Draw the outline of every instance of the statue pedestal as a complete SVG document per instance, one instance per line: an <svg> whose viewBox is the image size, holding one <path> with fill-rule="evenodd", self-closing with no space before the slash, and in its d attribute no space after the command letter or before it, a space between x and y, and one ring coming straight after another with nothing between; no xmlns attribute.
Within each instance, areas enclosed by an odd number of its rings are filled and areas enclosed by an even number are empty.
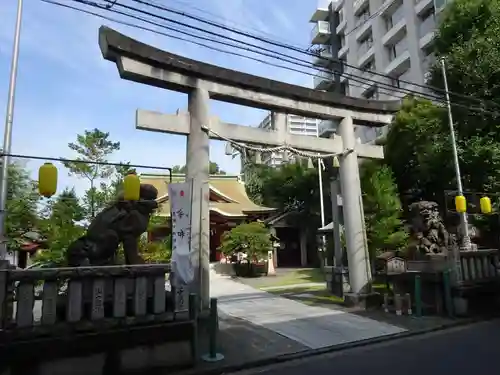
<svg viewBox="0 0 500 375"><path fill-rule="evenodd" d="M347 307L356 307L362 309L368 309L374 307L380 307L381 303L381 297L379 293L372 292L368 293L353 293L349 292L344 294L344 302Z"/></svg>

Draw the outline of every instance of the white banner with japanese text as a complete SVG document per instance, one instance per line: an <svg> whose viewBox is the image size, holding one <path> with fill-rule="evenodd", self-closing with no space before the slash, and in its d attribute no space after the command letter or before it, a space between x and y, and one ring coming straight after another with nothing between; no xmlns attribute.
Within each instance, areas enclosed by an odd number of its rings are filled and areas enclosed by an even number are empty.
<svg viewBox="0 0 500 375"><path fill-rule="evenodd" d="M195 271L193 263L193 254L191 250L191 216L192 194L192 181L180 183L171 183L168 187L168 191L171 211L172 225L172 270L175 278L171 280L175 289L176 299L176 311L184 311L187 307L187 299L189 292L186 286L193 281L195 277Z"/></svg>

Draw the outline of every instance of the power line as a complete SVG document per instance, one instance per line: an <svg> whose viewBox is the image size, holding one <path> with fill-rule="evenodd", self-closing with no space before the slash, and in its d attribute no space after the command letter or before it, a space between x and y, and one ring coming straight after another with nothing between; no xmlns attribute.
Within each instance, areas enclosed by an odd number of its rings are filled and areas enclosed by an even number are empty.
<svg viewBox="0 0 500 375"><path fill-rule="evenodd" d="M165 17L123 4L117 3L120 7L150 16L161 19L168 22L186 27L228 40L262 50L276 55L281 56L280 61L283 57L288 58L292 58L300 62L304 62L305 61L295 57L260 46L240 40L211 31L176 20ZM317 56L312 53L303 51L292 46L285 45L263 38L252 36L245 33L211 21L204 21L195 16L187 15L183 12L178 12L182 15L185 15L190 18L194 18L201 22L217 27L221 28L227 31L231 31L241 35L262 41L277 46L294 50L312 56ZM422 96L423 95L434 100L444 102L442 98L429 94L424 94L419 91L405 89L405 92L411 93ZM105 9L97 3L88 0L71 0L78 3ZM369 81L387 86L392 88L396 88L393 85L382 83L370 78L364 78L364 82ZM160 9L167 9L163 7L147 3L140 0L132 0L132 1L151 6ZM343 65L365 72L363 69L346 64ZM380 75L386 78L392 78L372 71L368 71L375 75ZM161 24L161 27L168 28L167 26ZM331 73L331 71L325 71L323 72ZM276 56L272 56L272 58L277 58ZM347 76L349 74L343 73ZM103 0L107 1L111 0Z"/></svg>
<svg viewBox="0 0 500 375"><path fill-rule="evenodd" d="M192 3L179 0L171 0L173 2L186 5L193 9L198 11L203 14L206 14L214 18L222 20L223 22L231 24L241 28L239 29L245 31L245 28L252 31L256 35L260 35L273 38L276 40L282 39L281 40L286 43L291 43L285 40L274 34L257 29L252 27L246 26L242 26L242 24L226 18L222 16L204 9L194 6ZM297 46L297 48L303 48L298 46ZM302 47L305 49L308 47ZM155 0L150 1L155 2Z"/></svg>
<svg viewBox="0 0 500 375"><path fill-rule="evenodd" d="M219 23L208 20L177 10L142 0L131 0L131 1L188 18L230 32L279 47L322 59L337 62L352 69L360 71L364 71L362 68L349 64L337 58L325 58L317 55L307 50L303 50L294 46L274 41L267 38L252 35L240 30L226 26ZM146 11L122 4L116 4L123 7L167 21L173 23L198 30L210 34L226 38L230 40L248 45L254 47L261 48L269 52L277 53L277 52L258 46L241 41L210 31L206 31L201 28L161 16L150 13ZM449 92L449 94L466 100L472 100L477 101L481 104L489 102L496 106L500 106L500 104L490 100L486 100L453 92ZM414 86L435 91L445 95L445 90L432 86L419 84L411 81L399 80L402 82ZM369 70L369 72L377 76L393 79L394 77L375 71ZM365 23L385 10L385 8L381 8L366 20ZM415 94L421 94L420 92L412 90ZM108 2L113 0L102 0ZM394 87L392 84L387 86ZM379 82L372 80L374 82Z"/></svg>
<svg viewBox="0 0 500 375"><path fill-rule="evenodd" d="M143 26L123 21L94 12L69 5L50 0L40 0L40 1L65 8L73 10L90 15L98 17L105 20L126 26L131 27L150 32L177 40L184 41L205 48L233 56L237 56L275 67L292 71L312 77L316 77L317 75L286 66L269 62L269 61L260 59L246 55L241 54L237 52L225 50L185 38L166 33ZM252 49L248 49L224 42L215 40L194 34L183 33L195 37L196 38L247 50L253 53ZM121 14L148 23L159 26L164 26L143 18L117 11L113 13ZM384 91L384 93L391 96L395 91ZM350 86L361 88L363 87L352 83L351 83ZM173 29L177 32L184 33L177 29ZM260 53L258 50L254 53ZM313 67L309 67L310 69L314 69Z"/></svg>
<svg viewBox="0 0 500 375"><path fill-rule="evenodd" d="M176 39L181 40L226 54L238 56L272 66L296 72L313 77L317 77L318 75L285 66L234 52L220 49L216 47L206 45L198 42L164 33L156 30L114 19L95 12L91 12L64 4L49 0L41 0L41 1L83 12L109 20L109 21L123 24L127 26L134 27L157 34ZM113 13L123 15L149 24L154 25L179 33L200 39L244 50L261 55L307 68L313 70L318 74L318 69L308 62L291 57L293 60L288 59L265 53L261 51L240 46L220 40L214 39L191 33L161 24L155 22L148 19L113 9L109 10L103 6L95 5L90 6L103 10L107 10ZM397 88L391 85L383 83L378 83L389 87L391 91L382 92L383 88L379 87L379 91L388 95L392 95L396 92L406 94L408 89ZM367 81L348 73L343 74L352 81L364 84ZM440 101L440 97L427 95L427 96L436 101ZM332 71L320 69L319 70L330 75ZM361 88L363 86L354 85L351 81L350 86ZM72 0L75 2L82 3L82 0ZM415 93L422 95L420 92L412 91ZM468 107L463 107L469 109Z"/></svg>
<svg viewBox="0 0 500 375"><path fill-rule="evenodd" d="M52 161L66 163L72 163L87 164L103 166L127 167L132 168L154 169L171 171L173 169L169 167L163 167L147 165L133 165L129 163L120 163L97 161L83 160L77 159L59 158L53 157L39 156L19 154L10 154L0 152L0 156L8 156L13 158L22 159L29 159L47 161Z"/></svg>
<svg viewBox="0 0 500 375"><path fill-rule="evenodd" d="M71 1L114 13L123 15L176 32L216 43L230 46L234 48L242 49L282 61L284 57L279 57L275 55L270 55L259 50L262 49L279 55L293 59L296 61L284 60L289 63L306 67L306 68L331 74L332 72L328 70L318 69L308 62L305 66L303 61L292 56L277 52L268 49L264 49L249 43L239 41L233 38L223 38L236 41L240 43L248 44L259 49L257 50L251 49L228 43L220 40L216 40L191 33L161 24L155 22L150 20L113 9L114 10L106 9L105 7L94 2L83 0L73 0ZM395 92L406 94L412 94L444 104L446 103L441 97L428 94L406 88L399 88L390 84L376 81L372 78L368 78L356 76L347 73L343 73L344 76L356 82L364 84L368 81L376 84L380 90L380 86L388 87L392 92L387 95L391 95ZM499 113L486 110L484 108L472 107L452 102L452 106L466 109L470 111L476 111L490 114L497 117ZM294 71L311 76L317 76L317 74L306 73L295 69L274 64L247 56L230 52L230 54L236 55L264 63L270 65ZM128 7L135 11L149 15L155 16L150 13L142 11L132 7ZM212 47L201 45L204 47L210 48L225 53L229 53ZM42 1L54 3L53 1L41 0ZM199 29L190 25L186 25L189 27ZM148 30L157 33L159 32L155 30ZM188 41L195 44L200 44L192 41ZM350 86L360 87L352 84ZM119 3L115 5L123 5ZM58 3L58 5L65 5ZM221 35L216 33L214 35Z"/></svg>

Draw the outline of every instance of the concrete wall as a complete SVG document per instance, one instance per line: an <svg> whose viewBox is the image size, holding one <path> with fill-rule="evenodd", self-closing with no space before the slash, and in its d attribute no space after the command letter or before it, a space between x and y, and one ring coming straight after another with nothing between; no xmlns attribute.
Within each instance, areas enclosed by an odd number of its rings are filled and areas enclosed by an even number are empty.
<svg viewBox="0 0 500 375"><path fill-rule="evenodd" d="M168 343L151 347L138 347L121 351L121 362L123 371L138 370L142 370L149 367L164 366L181 366L189 363L191 357L190 350L190 346L188 342L178 342L176 343ZM48 361L41 364L40 368L39 375L100 375L105 361L105 354L96 354L91 356L81 357L65 358L60 360ZM0 375L10 375L7 370ZM29 360L29 355L27 352L27 360Z"/></svg>

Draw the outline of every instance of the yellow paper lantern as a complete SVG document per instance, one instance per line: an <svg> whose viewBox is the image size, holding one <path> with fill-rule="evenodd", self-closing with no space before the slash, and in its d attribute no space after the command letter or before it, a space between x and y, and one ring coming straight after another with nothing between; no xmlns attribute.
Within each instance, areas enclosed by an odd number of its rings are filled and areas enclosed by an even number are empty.
<svg viewBox="0 0 500 375"><path fill-rule="evenodd" d="M57 187L58 172L56 167L51 163L45 163L39 168L38 183L38 188L40 195L48 198L52 196L56 193Z"/></svg>
<svg viewBox="0 0 500 375"><path fill-rule="evenodd" d="M455 197L455 203L456 211L460 213L465 213L467 209L467 205L466 198L463 196L459 195Z"/></svg>
<svg viewBox="0 0 500 375"><path fill-rule="evenodd" d="M480 208L482 213L485 214L490 214L492 211L491 201L490 198L486 197L482 197L480 200Z"/></svg>
<svg viewBox="0 0 500 375"><path fill-rule="evenodd" d="M337 156L334 156L333 159L333 164L332 164L334 168L339 168L340 166L339 160Z"/></svg>
<svg viewBox="0 0 500 375"><path fill-rule="evenodd" d="M132 173L125 176L123 183L124 196L124 200L130 200L135 201L139 200L140 196L140 178L135 174Z"/></svg>

